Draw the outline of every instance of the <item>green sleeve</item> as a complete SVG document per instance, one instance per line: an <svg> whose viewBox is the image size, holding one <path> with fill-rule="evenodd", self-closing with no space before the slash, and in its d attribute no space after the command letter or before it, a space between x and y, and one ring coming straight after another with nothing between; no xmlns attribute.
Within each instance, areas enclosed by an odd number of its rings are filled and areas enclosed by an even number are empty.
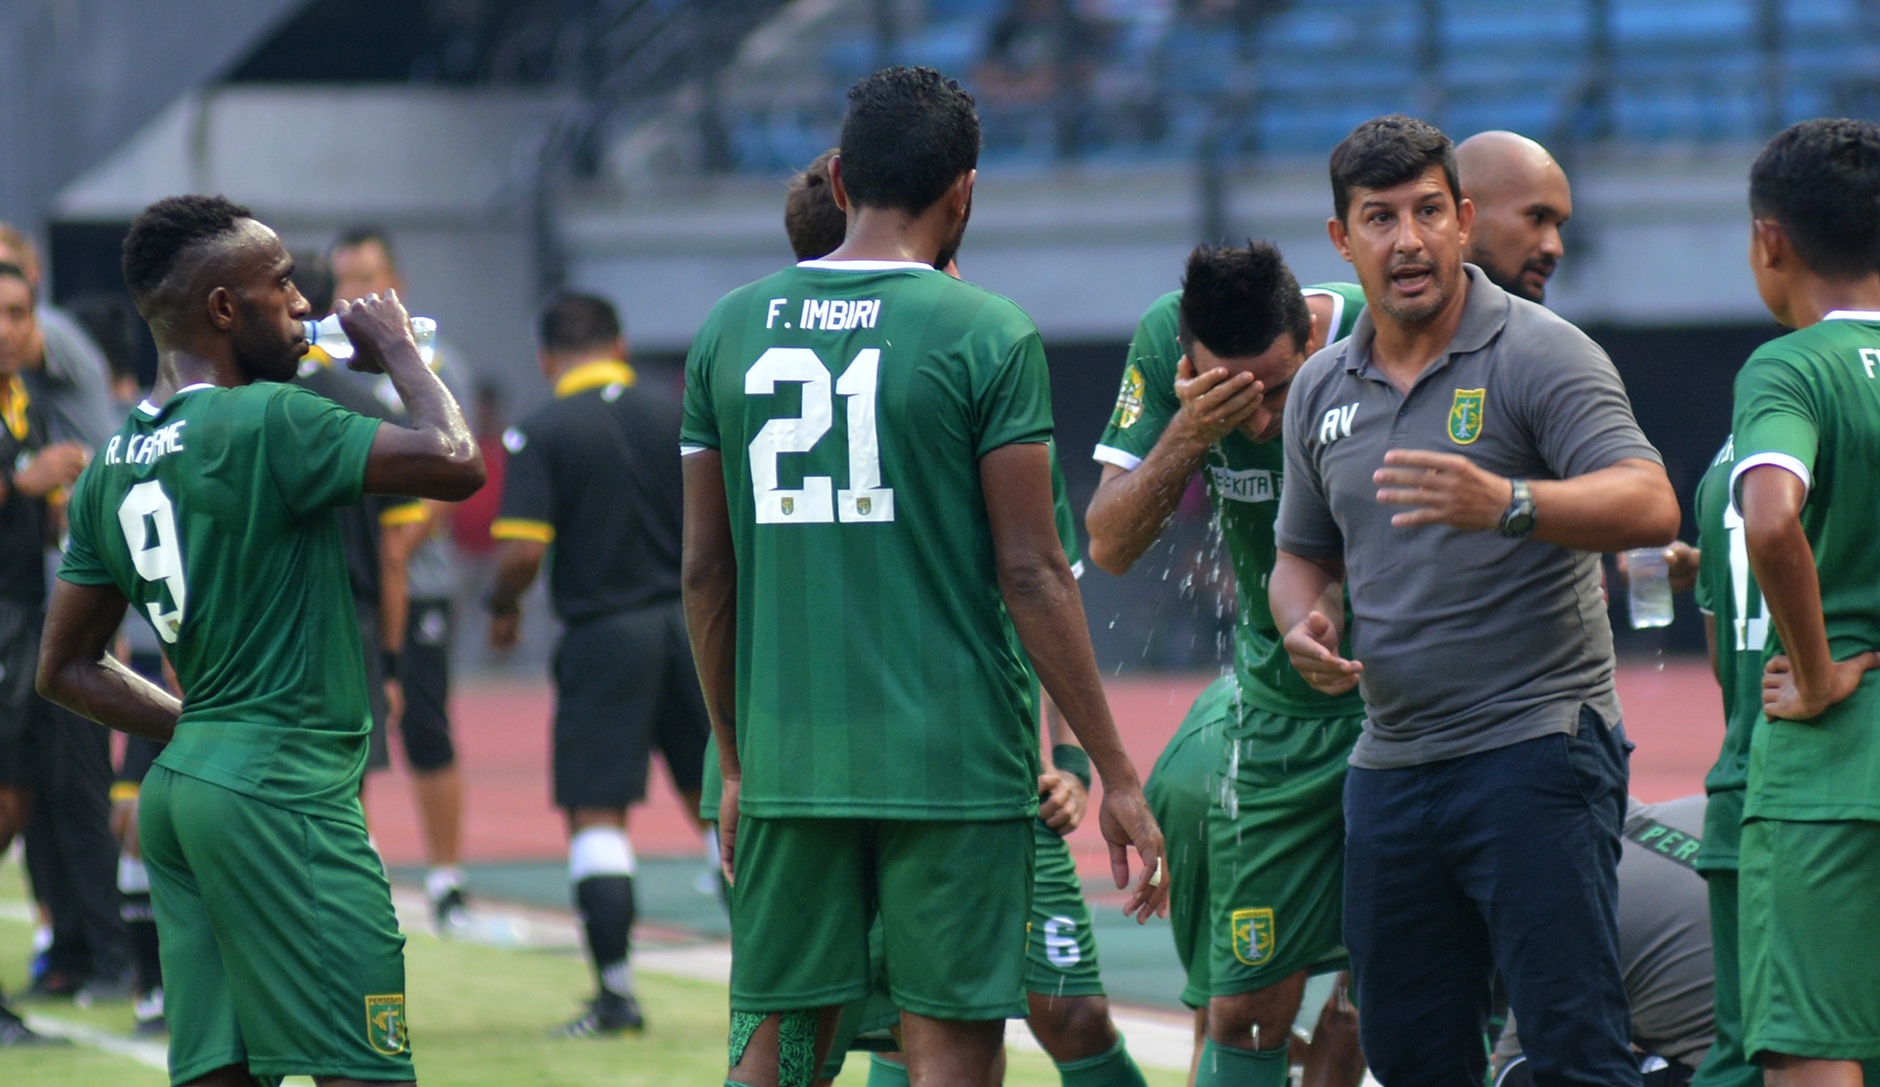
<svg viewBox="0 0 1880 1087"><path fill-rule="evenodd" d="M1302 288L1302 296L1325 295L1335 299L1332 327L1323 341L1327 346L1349 336L1366 303L1361 286L1355 283L1343 282L1327 282Z"/></svg>
<svg viewBox="0 0 1880 1087"><path fill-rule="evenodd" d="M710 366L718 337L715 332L717 314L715 310L693 341L685 363L681 447L689 449L719 449L721 445L711 393Z"/></svg>
<svg viewBox="0 0 1880 1087"><path fill-rule="evenodd" d="M318 394L299 387L281 385L269 397L263 410L262 443L268 468L285 505L298 517L320 509L357 503L363 493L365 464L381 421L351 412Z"/></svg>
<svg viewBox="0 0 1880 1087"><path fill-rule="evenodd" d="M1035 330L1028 330L1005 353L1004 359L986 378L976 391L975 412L979 423L974 457L983 457L992 450L1009 444L1051 441L1053 427L1048 371L1041 340Z"/></svg>
<svg viewBox="0 0 1880 1087"><path fill-rule="evenodd" d="M95 519L91 514L93 504L90 497L95 479L93 468L88 467L75 484L67 509L68 535L58 574L58 578L78 585L95 586L112 584L113 580L94 542L96 529Z"/></svg>
<svg viewBox="0 0 1880 1087"><path fill-rule="evenodd" d="M1181 350L1177 339L1180 292L1172 292L1159 299L1141 318L1130 346L1116 405L1100 440L1094 459L1132 470L1149 454L1180 407L1173 388Z"/></svg>
<svg viewBox="0 0 1880 1087"><path fill-rule="evenodd" d="M1081 551L1076 529L1074 514L1068 499L1067 490L1056 449L1055 441L1051 445L1051 463L1055 521L1065 554L1074 571L1081 573Z"/></svg>
<svg viewBox="0 0 1880 1087"><path fill-rule="evenodd" d="M1775 355L1756 355L1741 369L1735 382L1733 426L1736 459L1730 482L1732 501L1742 473L1757 465L1771 464L1791 470L1812 488L1819 436L1817 407L1808 381L1790 360Z"/></svg>
<svg viewBox="0 0 1880 1087"><path fill-rule="evenodd" d="M1707 548L1700 555L1699 573L1693 588L1695 603L1700 610L1707 614L1714 614L1715 610L1713 590L1710 581L1712 572L1717 563L1728 563L1727 556L1710 554L1714 548ZM1714 512L1708 509L1707 490L1701 479L1693 500L1694 520L1697 525L1700 545L1704 544L1705 528Z"/></svg>

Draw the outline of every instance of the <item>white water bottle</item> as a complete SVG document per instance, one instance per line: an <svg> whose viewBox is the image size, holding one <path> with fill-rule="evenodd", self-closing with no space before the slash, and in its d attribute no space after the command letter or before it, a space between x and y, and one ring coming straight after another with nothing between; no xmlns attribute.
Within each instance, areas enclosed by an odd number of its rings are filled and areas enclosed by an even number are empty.
<svg viewBox="0 0 1880 1087"><path fill-rule="evenodd" d="M318 347L336 362L351 359L355 349L341 327L337 314L331 314L318 321L306 320L304 335L311 345ZM411 317L410 327L422 361L427 367L432 365L435 352L436 320L426 317Z"/></svg>

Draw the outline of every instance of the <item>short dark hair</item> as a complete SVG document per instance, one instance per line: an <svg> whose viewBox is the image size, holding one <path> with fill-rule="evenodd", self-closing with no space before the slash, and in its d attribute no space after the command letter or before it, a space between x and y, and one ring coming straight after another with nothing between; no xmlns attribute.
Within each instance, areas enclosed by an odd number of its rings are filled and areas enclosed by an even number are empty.
<svg viewBox="0 0 1880 1087"><path fill-rule="evenodd" d="M1245 248L1197 246L1189 255L1183 279L1183 291L1178 313L1178 342L1187 352L1197 340L1221 358L1248 358L1264 353L1285 333L1291 334L1298 349L1303 350L1310 340L1312 318L1296 280L1271 242L1249 241Z"/></svg>
<svg viewBox="0 0 1880 1087"><path fill-rule="evenodd" d="M836 203L830 181L829 165L840 149L832 148L821 154L787 183L784 222L791 246L798 260L809 260L823 257L840 246L846 238L847 216Z"/></svg>
<svg viewBox="0 0 1880 1087"><path fill-rule="evenodd" d="M935 204L959 177L976 166L982 140L973 97L952 80L927 67L896 67L879 70L856 83L848 92L849 105L840 136L841 171L846 192L854 205L898 209L917 216Z"/></svg>
<svg viewBox="0 0 1880 1087"><path fill-rule="evenodd" d="M397 266L396 254L388 232L382 227L372 224L365 224L352 226L340 231L327 251L329 255L337 250L351 248L372 243L378 244L386 256L388 264L395 270Z"/></svg>
<svg viewBox="0 0 1880 1087"><path fill-rule="evenodd" d="M123 243L122 264L125 281L140 312L170 273L179 257L198 246L236 232L240 220L253 218L252 211L221 196L191 195L167 197L148 205L132 224Z"/></svg>
<svg viewBox="0 0 1880 1087"><path fill-rule="evenodd" d="M1874 274L1880 267L1880 126L1870 121L1847 119L1815 119L1794 124L1769 140L1750 170L1750 204L1753 217L1775 220L1783 228L1801 261L1817 274L1832 278L1856 278Z"/></svg>
<svg viewBox="0 0 1880 1087"><path fill-rule="evenodd" d="M298 250L291 253L294 264L293 278L296 287L309 304L311 313L316 319L333 311L336 283L327 255L320 251Z"/></svg>
<svg viewBox="0 0 1880 1087"><path fill-rule="evenodd" d="M1336 217L1344 222L1354 186L1381 190L1413 180L1433 166L1441 166L1453 199L1459 206L1462 197L1453 142L1433 125L1398 113L1374 118L1358 125L1335 147L1330 159L1330 173Z"/></svg>
<svg viewBox="0 0 1880 1087"><path fill-rule="evenodd" d="M544 301L539 317L538 336L540 349L553 353L577 352L606 347L624 334L616 308L610 301L597 295L561 290Z"/></svg>
<svg viewBox="0 0 1880 1087"><path fill-rule="evenodd" d="M15 278L25 283L29 291L29 296L36 304L37 298L36 289L24 268L18 264L7 261L0 261L0 278Z"/></svg>

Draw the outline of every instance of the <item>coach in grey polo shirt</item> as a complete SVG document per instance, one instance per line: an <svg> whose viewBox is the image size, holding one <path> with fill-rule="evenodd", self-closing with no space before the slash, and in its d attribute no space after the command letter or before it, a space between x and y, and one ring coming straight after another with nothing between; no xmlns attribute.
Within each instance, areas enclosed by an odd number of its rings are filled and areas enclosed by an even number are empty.
<svg viewBox="0 0 1880 1087"><path fill-rule="evenodd" d="M1342 556L1353 615L1353 651L1363 664L1362 687L1368 718L1351 765L1375 769L1408 766L1499 747L1549 733L1572 733L1583 704L1616 723L1612 638L1601 593L1599 554L1536 543L1531 537L1445 526L1396 527L1391 522L1405 507L1378 501L1374 475L1395 448L1460 454L1486 472L1511 480L1560 480L1586 475L1632 457L1658 464L1659 455L1638 429L1617 372L1598 345L1547 309L1505 293L1473 265L1466 265L1467 302L1449 348L1418 375L1407 395L1373 364L1370 348L1377 330L1367 307L1349 338L1315 355L1295 377L1285 420L1287 466L1278 538L1281 549L1304 557Z"/></svg>
<svg viewBox="0 0 1880 1087"><path fill-rule="evenodd" d="M1269 598L1295 668L1327 693L1361 684L1368 716L1347 780L1345 938L1354 968L1364 1050L1379 1080L1394 1087L1480 1084L1491 973L1506 979L1511 1007L1533 1028L1523 1037L1537 1083L1602 1087L1638 1081L1618 960L1615 879L1628 773L1596 552L1667 543L1678 528L1677 501L1656 452L1639 431L1615 369L1595 343L1544 308L1509 295L1460 258L1474 210L1460 195L1450 141L1426 123L1395 115L1363 123L1332 153L1333 241L1357 271L1368 305L1350 337L1311 358L1291 384L1284 429L1287 457ZM1338 656L1342 594L1350 593L1352 660Z"/></svg>

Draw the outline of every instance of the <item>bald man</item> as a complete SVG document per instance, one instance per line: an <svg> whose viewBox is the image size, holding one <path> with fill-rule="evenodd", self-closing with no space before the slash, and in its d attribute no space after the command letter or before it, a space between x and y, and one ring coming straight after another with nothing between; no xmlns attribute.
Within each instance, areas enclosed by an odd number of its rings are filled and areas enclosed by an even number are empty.
<svg viewBox="0 0 1880 1087"><path fill-rule="evenodd" d="M1544 302L1546 285L1564 251L1560 230L1573 213L1570 186L1563 170L1541 144L1510 131L1487 131L1466 139L1454 149L1463 195L1475 205L1475 220L1464 247L1464 259L1479 266L1491 281L1508 292L1537 303Z"/></svg>

